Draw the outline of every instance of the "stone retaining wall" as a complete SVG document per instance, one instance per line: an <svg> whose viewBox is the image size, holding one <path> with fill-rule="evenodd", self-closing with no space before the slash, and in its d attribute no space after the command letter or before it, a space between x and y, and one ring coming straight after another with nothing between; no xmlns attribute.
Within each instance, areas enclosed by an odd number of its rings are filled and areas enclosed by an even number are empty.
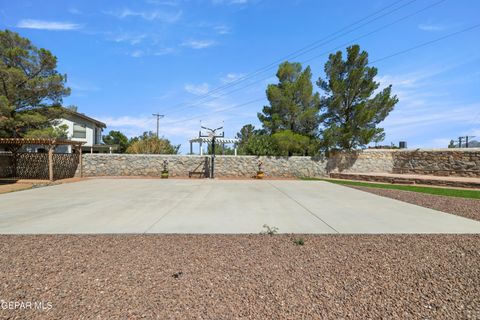
<svg viewBox="0 0 480 320"><path fill-rule="evenodd" d="M399 150L392 152L393 158L393 167L392 172L397 173L422 174L431 175L452 176L480 177L480 148L462 149L446 149L428 150L424 149L412 150Z"/></svg>
<svg viewBox="0 0 480 320"><path fill-rule="evenodd" d="M215 173L217 177L251 177L256 174L259 159L263 162L262 169L267 176L287 178L292 177L316 177L327 176L329 172L341 171L362 172L384 172L391 169L393 165L391 153L384 150L369 150L364 152L344 154L338 154L328 159L322 158L303 157L229 156L216 156L215 161ZM186 177L191 171L208 174L210 166L210 156L180 155L141 155L119 154L83 154L83 176L160 176L163 168L163 160L169 160L169 175L175 177Z"/></svg>
<svg viewBox="0 0 480 320"><path fill-rule="evenodd" d="M480 176L480 149L446 150L377 150L373 150L333 154L329 158L293 157L219 156L215 157L215 171L216 177L251 177L255 175L260 159L263 163L263 170L267 176L284 178L293 177L323 177L332 172L365 173L381 172L386 173L403 173L434 174L468 176ZM163 168L163 161L167 158L170 177L186 177L192 171L208 174L210 166L210 156L168 155L139 155L117 154L83 154L83 172L85 176L160 176Z"/></svg>

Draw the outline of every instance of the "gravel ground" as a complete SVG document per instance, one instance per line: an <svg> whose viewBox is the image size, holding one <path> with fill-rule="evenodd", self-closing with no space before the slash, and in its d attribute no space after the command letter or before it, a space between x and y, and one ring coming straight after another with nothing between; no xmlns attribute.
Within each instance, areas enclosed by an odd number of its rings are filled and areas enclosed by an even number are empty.
<svg viewBox="0 0 480 320"><path fill-rule="evenodd" d="M0 298L2 302L0 317L16 319L42 318L47 319L140 319L337 319L341 318L364 319L368 318L409 319L480 319L480 236L470 235L294 235L148 235L58 236L0 236ZM45 310L20 309L12 310L5 309L9 302L44 302ZM304 246L294 244L292 237L305 239Z"/></svg>
<svg viewBox="0 0 480 320"><path fill-rule="evenodd" d="M432 195L415 192L398 190L353 186L349 186L349 187L386 197L395 199L417 205L437 210L480 221L480 200L463 198Z"/></svg>

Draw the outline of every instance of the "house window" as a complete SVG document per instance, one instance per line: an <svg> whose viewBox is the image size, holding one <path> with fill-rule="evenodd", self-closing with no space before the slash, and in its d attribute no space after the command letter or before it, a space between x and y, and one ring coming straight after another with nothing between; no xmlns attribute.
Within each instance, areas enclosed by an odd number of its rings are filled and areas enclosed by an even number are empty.
<svg viewBox="0 0 480 320"><path fill-rule="evenodd" d="M81 138L85 139L86 137L86 125L85 125L74 123L73 128L73 138Z"/></svg>
<svg viewBox="0 0 480 320"><path fill-rule="evenodd" d="M101 129L99 128L95 128L95 144L100 144L101 142L100 143L101 133Z"/></svg>

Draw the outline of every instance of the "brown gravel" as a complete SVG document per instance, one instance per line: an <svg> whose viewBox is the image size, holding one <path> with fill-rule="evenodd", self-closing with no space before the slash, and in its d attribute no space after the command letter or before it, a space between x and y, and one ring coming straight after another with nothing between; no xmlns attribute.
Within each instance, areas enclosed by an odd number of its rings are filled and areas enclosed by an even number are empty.
<svg viewBox="0 0 480 320"><path fill-rule="evenodd" d="M417 205L437 210L480 221L480 200L445 196L433 195L415 192L399 190L352 186L349 187L364 191L385 197L391 198Z"/></svg>
<svg viewBox="0 0 480 320"><path fill-rule="evenodd" d="M0 298L3 306L9 301L52 303L49 311L0 309L0 317L15 319L117 319L157 318L162 319L364 319L368 318L407 319L480 319L480 236L470 235L328 235L321 236L258 235L101 235L95 236L0 236ZM295 245L292 238L305 238L305 246Z"/></svg>

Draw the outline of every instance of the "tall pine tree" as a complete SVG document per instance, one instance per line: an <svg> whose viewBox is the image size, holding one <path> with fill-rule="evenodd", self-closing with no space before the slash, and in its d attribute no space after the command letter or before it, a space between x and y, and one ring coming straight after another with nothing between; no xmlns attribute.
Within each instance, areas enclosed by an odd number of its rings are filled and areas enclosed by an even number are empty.
<svg viewBox="0 0 480 320"><path fill-rule="evenodd" d="M48 136L56 132L52 128L53 120L59 118L63 111L59 108L62 102L62 98L70 94L70 89L65 86L66 76L61 74L56 70L57 64L57 59L49 50L37 48L27 39L12 31L0 31L0 137L22 137L33 131L36 136Z"/></svg>
<svg viewBox="0 0 480 320"><path fill-rule="evenodd" d="M320 99L318 93L313 93L313 86L311 80L311 71L309 67L302 71L302 67L300 63L283 62L279 67L277 74L278 84L270 84L267 89L266 92L270 105L263 108L263 112L258 114L258 118L262 122L264 130L268 134L274 134L281 131L288 130L306 136L312 137L317 134L319 123L319 118L318 113L320 106Z"/></svg>
<svg viewBox="0 0 480 320"><path fill-rule="evenodd" d="M364 51L360 52L360 48L357 44L347 48L347 57L344 61L341 51L330 55L324 70L326 75L325 79L320 78L316 83L325 92L326 96L322 104L323 112L321 116L323 127L321 131L323 147L328 150L333 149L340 149L347 150L365 146L371 142L382 140L384 135L384 129L376 126L384 120L393 109L398 100L396 96L392 96L391 85L375 94L380 85L374 79L377 74L377 68L368 66L368 53Z"/></svg>

